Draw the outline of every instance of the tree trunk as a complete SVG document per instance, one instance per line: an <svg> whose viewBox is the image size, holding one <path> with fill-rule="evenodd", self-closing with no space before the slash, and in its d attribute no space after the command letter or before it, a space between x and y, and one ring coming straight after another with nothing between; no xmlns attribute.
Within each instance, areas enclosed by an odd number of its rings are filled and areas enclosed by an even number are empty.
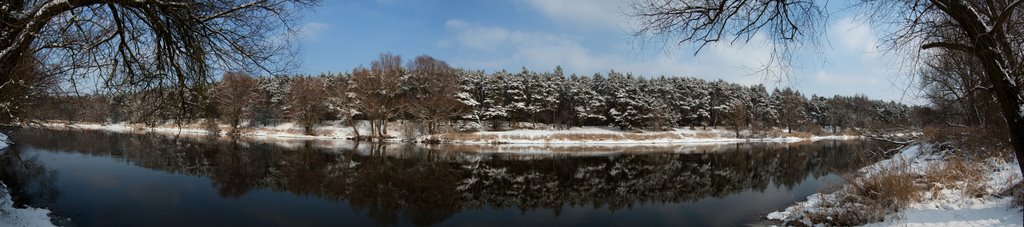
<svg viewBox="0 0 1024 227"><path fill-rule="evenodd" d="M359 131L357 127L354 119L350 119L349 122L350 127L352 128L353 132L355 135L355 140L360 140L360 135Z"/></svg>
<svg viewBox="0 0 1024 227"><path fill-rule="evenodd" d="M377 137L377 120L375 119L370 119L370 137Z"/></svg>
<svg viewBox="0 0 1024 227"><path fill-rule="evenodd" d="M1003 54L1011 55L1015 53L1001 53L996 38L1007 38L989 31L990 27L975 10L961 1L951 1L941 1L944 6L939 8L955 20L969 37L973 37L973 50L969 50L981 63L987 79L992 86L992 90L999 104L1004 118L1007 122L1010 135L1010 141L1022 173L1024 173L1024 107L1024 101L1020 95L1019 90L1015 81L1006 67L1007 59Z"/></svg>

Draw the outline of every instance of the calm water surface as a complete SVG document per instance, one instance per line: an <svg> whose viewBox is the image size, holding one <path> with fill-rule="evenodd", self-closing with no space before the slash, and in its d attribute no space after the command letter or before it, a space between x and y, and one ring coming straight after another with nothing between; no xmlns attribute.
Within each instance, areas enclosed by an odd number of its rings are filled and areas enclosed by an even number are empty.
<svg viewBox="0 0 1024 227"><path fill-rule="evenodd" d="M841 175L881 158L867 155L861 151L884 149L882 144L857 141L827 141L795 145L771 144L743 144L697 147L688 146L602 147L446 146L426 147L400 144L380 145L304 141L266 143L215 138L176 138L162 135L23 129L11 135L17 143L0 159L0 178L14 190L16 204L53 209L56 221L67 226L371 226L376 225L503 226L544 225L627 226L731 226L757 222L764 215L838 183Z"/></svg>

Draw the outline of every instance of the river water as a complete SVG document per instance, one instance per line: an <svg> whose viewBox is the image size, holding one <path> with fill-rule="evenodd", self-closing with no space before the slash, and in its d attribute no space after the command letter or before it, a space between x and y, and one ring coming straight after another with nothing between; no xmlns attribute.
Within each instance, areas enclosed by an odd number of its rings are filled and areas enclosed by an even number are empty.
<svg viewBox="0 0 1024 227"><path fill-rule="evenodd" d="M411 226L517 226L556 225L613 226L733 226L759 222L766 213L783 208L814 193L829 190L843 181L841 176L884 157L870 155L888 146L868 141L825 141L797 144L740 144L693 146L574 146L456 145L360 144L332 141L276 141L234 140L227 138L194 138L149 134L129 134L92 131L60 131L21 128L10 136L16 143L0 159L0 179L12 188L16 206L27 205L51 209L58 224L69 226L361 226L384 225Z"/></svg>

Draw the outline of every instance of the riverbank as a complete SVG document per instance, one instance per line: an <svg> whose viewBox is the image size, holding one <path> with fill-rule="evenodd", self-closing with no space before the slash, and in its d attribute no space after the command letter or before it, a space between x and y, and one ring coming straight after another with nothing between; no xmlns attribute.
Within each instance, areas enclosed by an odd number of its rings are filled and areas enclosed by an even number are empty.
<svg viewBox="0 0 1024 227"><path fill-rule="evenodd" d="M832 193L810 195L807 199L783 210L768 214L767 218L787 225L800 224L812 226L816 224L836 225L909 226L925 225L934 226L1022 226L1022 214L1019 206L1008 190L1021 183L1020 169L1016 162L1005 158L991 157L973 161L965 161L953 153L961 150L929 144L919 144L905 147L892 157L861 169L859 175L849 179L849 183Z"/></svg>
<svg viewBox="0 0 1024 227"><path fill-rule="evenodd" d="M699 129L676 129L669 131L623 131L605 127L575 127L563 130L537 129L518 129L502 131L490 131L459 133L444 133L433 135L425 135L409 129L411 124L394 122L389 125L389 135L396 136L385 140L394 142L403 141L426 143L461 144L505 144L579 146L592 145L704 145L746 143L782 143L811 142L823 140L842 140L861 139L862 136L852 133L817 135L802 132L786 133L777 129L765 133L753 134L748 131L741 131L739 138L734 131L719 128ZM305 133L301 127L292 123L283 123L275 126L248 127L238 129L233 136L257 138L304 139L309 140L345 140L353 138L356 134L352 127L338 123L319 124L312 135ZM201 124L179 125L170 124L151 126L139 124L123 124L65 123L52 122L41 125L53 129L70 129L99 130L115 132L151 132L176 135L186 134L191 135L208 135L212 133ZM225 125L219 125L217 135L228 136L231 128ZM360 127L360 132L364 134L370 130Z"/></svg>
<svg viewBox="0 0 1024 227"><path fill-rule="evenodd" d="M779 130L775 133L762 135L753 135L748 131L741 132L741 137L736 137L734 132L729 130L712 128L706 129L676 129L669 131L648 131L626 132L604 127L576 127L566 130L543 130L523 129L504 131L494 131L467 133L451 133L428 136L425 140L443 143L476 144L696 144L725 144L755 142L781 143L810 142L824 140L838 140L861 139L860 135L813 135L806 133L783 133Z"/></svg>
<svg viewBox="0 0 1024 227"><path fill-rule="evenodd" d="M16 208L6 185L2 182L0 182L0 226L54 226L50 220L49 214L52 213L46 209L29 207L21 208ZM0 154L6 151L10 141L6 135L0 132Z"/></svg>

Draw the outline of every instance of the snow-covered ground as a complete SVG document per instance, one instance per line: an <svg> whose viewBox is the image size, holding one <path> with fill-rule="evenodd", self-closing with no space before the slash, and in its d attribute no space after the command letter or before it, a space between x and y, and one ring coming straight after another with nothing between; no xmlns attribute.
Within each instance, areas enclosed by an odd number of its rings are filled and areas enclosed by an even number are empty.
<svg viewBox="0 0 1024 227"><path fill-rule="evenodd" d="M980 197L969 196L969 193L955 187L922 192L922 200L910 204L900 212L887 215L883 222L869 224L868 226L1024 226L1021 210L1011 207L1012 198L997 195L1022 180L1020 169L1016 162L1007 162L993 158L988 160L983 168L988 170L981 182L985 194ZM946 162L941 155L928 152L930 145L914 145L905 148L893 157L863 168L861 171L866 174L872 174L895 165L909 164L906 167L909 172L923 175L929 168ZM808 196L806 201L798 203L782 211L773 212L767 215L768 219L786 222L797 221L812 225L805 215L809 213L821 212L822 205L830 201L836 201L847 188L844 188L832 193L824 194L820 193Z"/></svg>
<svg viewBox="0 0 1024 227"><path fill-rule="evenodd" d="M523 129L504 131L493 131L470 133L443 134L430 137L446 143L481 144L729 144L734 143L757 142L789 143L796 142L828 140L838 140L859 139L861 136L839 135L815 136L807 134L800 135L794 134L783 134L776 136L770 136L743 138L737 138L733 131L721 129L677 129L670 131L625 132L604 127L574 127L567 130L545 130ZM741 132L741 135L746 135L750 132Z"/></svg>
<svg viewBox="0 0 1024 227"><path fill-rule="evenodd" d="M15 208L7 187L3 182L0 182L0 226L54 226L51 222L49 217L50 211L46 209L28 207L24 208ZM9 145L9 140L7 136L0 132L0 152L3 152L5 148Z"/></svg>
<svg viewBox="0 0 1024 227"><path fill-rule="evenodd" d="M408 132L402 123L392 122L388 126L389 135L396 136L391 140L439 141L443 143L466 144L524 144L535 145L539 144L568 146L575 145L633 145L656 144L670 145L674 144L693 145L705 145L756 142L788 143L810 141L859 139L861 136L839 135L813 136L807 134L781 134L777 136L770 136L743 138L736 138L733 131L722 129L676 129L672 131L644 132L626 132L606 127L576 127L566 130L519 129L506 131L490 131L470 133L448 133L436 135L424 135ZM334 140L352 138L355 134L350 126L336 122L330 122L316 126L315 135L306 135L300 126L290 123L284 123L272 126L241 128L239 135L243 137L293 139ZM168 134L182 134L203 135L210 134L200 125L177 126L172 124L150 127L138 124L104 124L78 123L74 124L58 123L49 123L43 125L50 128L65 129L69 128L76 129L101 130L117 132L154 132ZM363 136L369 132L366 123L359 127ZM222 125L220 135L227 135L229 127ZM749 132L741 132L741 135L749 135Z"/></svg>
<svg viewBox="0 0 1024 227"><path fill-rule="evenodd" d="M0 133L0 150L4 149L8 146L9 142L9 138L5 135L6 134Z"/></svg>
<svg viewBox="0 0 1024 227"><path fill-rule="evenodd" d="M240 128L237 136L259 138L304 139L332 140L341 139L346 139L355 135L351 127L335 123L330 123L318 125L315 130L315 135L310 135L306 134L301 126L293 123L284 123L273 126L267 126ZM128 133L133 132L152 132L175 135L206 135L211 134L201 124L184 125L180 126L173 124L166 124L149 127L141 124L130 124L122 123L112 124L78 123L70 124L54 122L43 124L44 127L56 129L74 129L97 130ZM230 127L221 124L219 134L225 136L229 133ZM400 132L389 128L389 133L397 136ZM365 129L363 133L369 133Z"/></svg>

